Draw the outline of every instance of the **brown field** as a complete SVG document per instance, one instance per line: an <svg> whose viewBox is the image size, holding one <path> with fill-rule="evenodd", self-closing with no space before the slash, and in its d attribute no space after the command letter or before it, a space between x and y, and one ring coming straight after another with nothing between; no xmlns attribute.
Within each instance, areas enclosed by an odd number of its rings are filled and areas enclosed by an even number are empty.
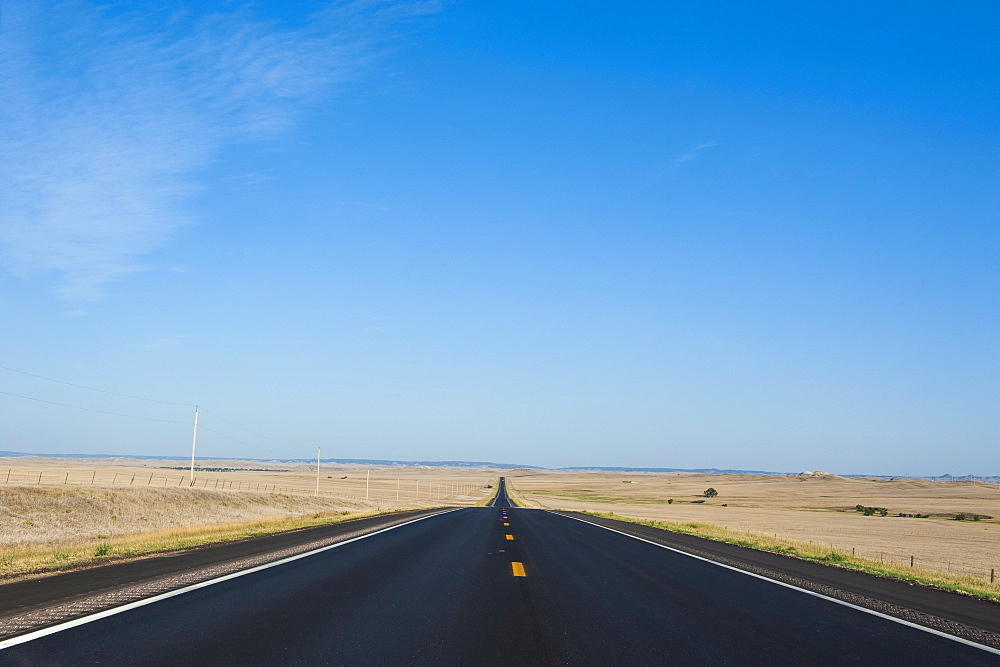
<svg viewBox="0 0 1000 667"><path fill-rule="evenodd" d="M315 495L316 466L224 460L199 462L193 487L182 462L127 459L58 459L19 457L0 460L0 575L93 560L95 548L111 543L111 557L246 535L375 512L446 505L472 505L487 499L498 476L506 475L514 492L535 507L607 512L636 519L711 526L757 538L771 538L833 550L894 565L909 565L911 556L916 567L988 580L991 567L1000 573L1000 485L896 479L778 476L529 471L397 466L321 465L319 495ZM890 516L864 516L855 510L856 504L889 509ZM958 513L993 517L976 521L955 521ZM927 519L892 516L899 513L932 515ZM720 495L710 499L701 494L712 486Z"/></svg>
<svg viewBox="0 0 1000 667"><path fill-rule="evenodd" d="M127 459L60 459L20 457L0 459L0 575L76 564L102 556L139 555L150 551L243 536L380 512L427 507L473 505L489 497L499 474L493 470L456 468L322 465L316 494L316 466L236 461L199 461L193 486L182 462Z"/></svg>
<svg viewBox="0 0 1000 667"><path fill-rule="evenodd" d="M911 555L916 567L989 579L991 567L1000 575L1000 485L965 482L938 482L902 479L842 478L835 476L777 476L532 471L520 470L506 473L511 486L525 500L536 507L607 512L638 519L707 524L757 536L771 536L899 565L909 565ZM864 516L855 510L856 504L889 509L890 516ZM986 515L992 519L955 521L958 513ZM720 493L710 500L701 494L710 486ZM925 519L893 516L899 513L932 515Z"/></svg>

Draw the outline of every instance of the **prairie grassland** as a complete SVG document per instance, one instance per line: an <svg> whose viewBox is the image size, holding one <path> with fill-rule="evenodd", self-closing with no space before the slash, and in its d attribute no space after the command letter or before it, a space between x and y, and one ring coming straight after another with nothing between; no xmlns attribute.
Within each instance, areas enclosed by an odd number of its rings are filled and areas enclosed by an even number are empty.
<svg viewBox="0 0 1000 667"><path fill-rule="evenodd" d="M177 462L121 460L5 459L0 464L0 577L70 567L111 558L132 557L155 552L392 511L449 505L473 505L491 495L498 475L495 471L475 469L406 467L320 466L320 494L316 496L316 467L237 461L198 462L201 467L216 469L196 471L195 486L191 486L187 471L174 470Z"/></svg>
<svg viewBox="0 0 1000 667"><path fill-rule="evenodd" d="M507 478L516 492L531 506L614 514L635 519L681 525L694 523L734 535L750 535L756 540L770 539L823 553L832 551L886 566L909 566L912 557L915 568L987 581L993 568L1000 583L1000 485L896 479L785 476L519 471L508 473ZM887 508L889 516L865 516L854 508L858 505ZM991 519L958 521L953 518L962 513ZM702 493L710 487L718 490L719 496L706 499ZM927 518L897 517L899 513L931 515Z"/></svg>
<svg viewBox="0 0 1000 667"><path fill-rule="evenodd" d="M273 462L229 460L197 461L193 486L185 462L127 459L67 459L32 457L0 458L0 488L10 485L58 487L159 488L182 488L315 495L317 480L315 464L288 464ZM499 474L492 470L415 466L357 466L321 464L319 479L319 497L334 498L377 504L413 503L417 506L446 501L460 504L477 501L486 490L482 488Z"/></svg>

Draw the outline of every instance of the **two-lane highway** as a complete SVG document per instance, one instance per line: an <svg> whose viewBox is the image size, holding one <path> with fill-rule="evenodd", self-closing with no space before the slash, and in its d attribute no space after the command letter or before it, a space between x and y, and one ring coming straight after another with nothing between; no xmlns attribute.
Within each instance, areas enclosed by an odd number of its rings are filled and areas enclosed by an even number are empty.
<svg viewBox="0 0 1000 667"><path fill-rule="evenodd" d="M502 483L494 507L461 509L418 520L302 558L215 583L10 646L0 652L1 664L178 664L667 664L694 663L865 664L1000 664L998 654L569 518L544 511L511 508Z"/></svg>

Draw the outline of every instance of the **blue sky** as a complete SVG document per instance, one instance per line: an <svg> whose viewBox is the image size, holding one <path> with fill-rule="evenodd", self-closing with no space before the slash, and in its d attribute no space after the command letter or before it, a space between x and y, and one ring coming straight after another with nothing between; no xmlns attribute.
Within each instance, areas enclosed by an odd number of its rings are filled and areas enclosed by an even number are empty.
<svg viewBox="0 0 1000 667"><path fill-rule="evenodd" d="M176 4L0 1L0 365L79 385L207 408L198 452L207 456L309 456L318 445L330 457L492 460L551 466L587 465L739 468L904 474L1000 474L996 74L1000 9L994 2L805 3L641 2L180 3ZM184 455L189 446L190 408L103 394L0 369L0 392L164 421L156 422L82 411L0 394L0 450Z"/></svg>

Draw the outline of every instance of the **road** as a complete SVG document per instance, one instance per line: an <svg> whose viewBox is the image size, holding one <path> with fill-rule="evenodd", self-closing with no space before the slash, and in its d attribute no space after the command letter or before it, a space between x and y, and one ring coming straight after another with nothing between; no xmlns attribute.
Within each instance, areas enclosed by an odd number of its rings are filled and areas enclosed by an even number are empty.
<svg viewBox="0 0 1000 667"><path fill-rule="evenodd" d="M1000 664L1000 655L815 596L551 512L510 508L502 485L496 507L460 509L427 517L299 559L218 582L0 650L0 664L541 664L942 664Z"/></svg>

